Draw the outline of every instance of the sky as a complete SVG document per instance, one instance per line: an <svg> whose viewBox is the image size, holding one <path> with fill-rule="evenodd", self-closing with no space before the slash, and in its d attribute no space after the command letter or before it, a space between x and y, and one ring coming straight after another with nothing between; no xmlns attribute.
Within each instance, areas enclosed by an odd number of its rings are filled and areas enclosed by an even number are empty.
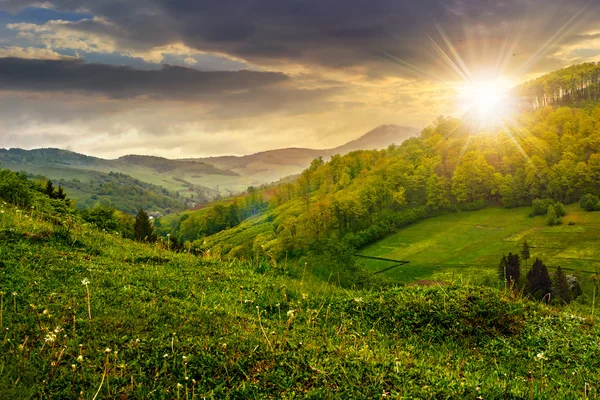
<svg viewBox="0 0 600 400"><path fill-rule="evenodd" d="M0 0L0 148L58 147L109 159L128 154L145 154L176 158L231 154L242 155L275 148L292 147L331 148L354 139L383 123L423 128L441 115L458 116L464 112L458 95L468 82L504 82L512 85L573 64L600 60L600 0L114 0Z"/></svg>

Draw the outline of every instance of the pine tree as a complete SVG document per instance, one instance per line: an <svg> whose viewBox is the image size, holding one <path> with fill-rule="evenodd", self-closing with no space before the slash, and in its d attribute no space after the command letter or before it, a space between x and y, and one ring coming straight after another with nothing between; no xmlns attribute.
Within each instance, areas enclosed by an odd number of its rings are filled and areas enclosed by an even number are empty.
<svg viewBox="0 0 600 400"><path fill-rule="evenodd" d="M521 259L525 260L526 264L526 270L527 268L528 260L529 260L531 256L530 251L530 247L527 241L525 240L524 239L522 246L521 253L520 251Z"/></svg>
<svg viewBox="0 0 600 400"><path fill-rule="evenodd" d="M552 282L549 275L547 268L540 259L536 259L533 264L531 270L527 273L528 289L529 293L534 296L538 298L542 299L549 294L552 290Z"/></svg>
<svg viewBox="0 0 600 400"><path fill-rule="evenodd" d="M554 292L558 298L562 300L563 302L568 304L571 300L571 290L567 279L561 267L559 266L554 276Z"/></svg>
<svg viewBox="0 0 600 400"><path fill-rule="evenodd" d="M507 277L511 286L517 284L519 280L521 274L520 267L521 266L520 259L518 254L509 253L507 260Z"/></svg>
<svg viewBox="0 0 600 400"><path fill-rule="evenodd" d="M54 188L52 181L49 180L46 185L45 192L48 197L53 198L55 189Z"/></svg>
<svg viewBox="0 0 600 400"><path fill-rule="evenodd" d="M498 275L501 280L501 281L506 282L508 281L507 270L507 259L506 255L503 255L499 264L498 269Z"/></svg>
<svg viewBox="0 0 600 400"><path fill-rule="evenodd" d="M136 240L140 241L155 242L157 238L154 228L151 222L147 213L141 208L140 208L137 214L134 227L134 236Z"/></svg>
<svg viewBox="0 0 600 400"><path fill-rule="evenodd" d="M520 275L520 259L517 254L509 253L508 256L504 255L501 260L498 269L498 274L501 280L505 281L507 286L510 285L515 285L519 281Z"/></svg>

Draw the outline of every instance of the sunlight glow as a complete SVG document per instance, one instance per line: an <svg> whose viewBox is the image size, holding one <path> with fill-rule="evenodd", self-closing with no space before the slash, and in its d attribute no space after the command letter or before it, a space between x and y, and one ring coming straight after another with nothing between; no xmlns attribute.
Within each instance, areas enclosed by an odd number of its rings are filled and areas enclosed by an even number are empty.
<svg viewBox="0 0 600 400"><path fill-rule="evenodd" d="M497 80L486 80L470 82L463 84L458 90L461 104L467 113L472 114L481 119L494 119L498 116L504 116L509 110L509 91L511 87L510 82L499 79Z"/></svg>

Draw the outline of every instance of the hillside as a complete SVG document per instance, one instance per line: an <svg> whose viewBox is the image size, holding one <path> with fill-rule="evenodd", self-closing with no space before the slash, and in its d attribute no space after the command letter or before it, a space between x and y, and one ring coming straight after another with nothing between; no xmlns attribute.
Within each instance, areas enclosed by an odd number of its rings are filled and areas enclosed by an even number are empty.
<svg viewBox="0 0 600 400"><path fill-rule="evenodd" d="M223 177L235 177L234 173L218 169L205 163L170 160L158 157L128 156L115 160L107 160L58 149L39 149L33 150L11 149L0 149L0 166L16 171L21 171L34 176L43 176L54 181L79 182L76 186L66 183L71 189L69 195L86 203L94 192L90 189L81 189L81 182L105 180L107 175L112 172L128 175L141 183L163 188L170 192L178 193L182 200L190 198L190 204L205 202L215 197L219 192L215 189L210 188L190 182L186 178L210 176L217 180ZM144 206L150 208L153 204L138 203L135 207ZM121 199L113 198L115 203L119 203Z"/></svg>
<svg viewBox="0 0 600 400"><path fill-rule="evenodd" d="M163 187L169 191L179 193L182 199L189 198L189 203L201 204L222 196L228 197L243 192L250 186L258 186L277 181L288 176L300 173L316 157L328 157L334 154L342 154L361 148L367 149L384 148L393 143L400 143L417 132L413 129L387 125L375 129L356 140L333 149L323 150L301 149L287 149L273 150L241 157L228 156L199 159L173 160L160 157L139 155L129 155L113 160L108 160L58 149L39 149L33 150L11 149L0 149L0 166L16 171L22 171L35 176L42 175L52 180L78 181L85 182L96 179L98 172L105 174L115 172L128 175L142 182ZM71 196L87 202L88 196L78 189L70 191Z"/></svg>
<svg viewBox="0 0 600 400"><path fill-rule="evenodd" d="M243 176L253 177L256 181L262 183L276 181L290 175L298 174L308 167L313 159L319 157L327 159L336 154L343 155L356 150L384 149L393 144L400 144L409 138L414 136L418 133L417 129L393 125L381 125L357 139L335 148L321 150L304 148L292 148L271 150L250 155L237 157L233 156L210 157L196 159L216 166L221 169L233 171Z"/></svg>
<svg viewBox="0 0 600 400"><path fill-rule="evenodd" d="M182 196L177 192L171 192L160 186L143 182L124 174L113 172L107 174L93 171L89 171L85 176L90 179L82 180L75 178L69 180L61 179L53 183L62 187L70 198L77 199L76 205L79 209L92 208L99 204L109 203L118 210L130 214L135 214L141 206L151 212L166 214L183 210L196 205L196 203L209 200L205 198L193 198ZM31 178L43 180L43 176L30 174Z"/></svg>
<svg viewBox="0 0 600 400"><path fill-rule="evenodd" d="M589 212L581 209L578 204L566 207L567 214L563 219L565 223L559 226L548 226L544 216L530 217L531 207L508 209L495 207L477 211L454 213L428 219L406 227L359 251L360 255L410 261L405 265L388 270L383 274L396 282L410 283L418 280L437 281L451 281L455 279L463 279L473 282L497 282L497 266L502 255L519 251L524 240L531 246L531 259L542 258L552 273L558 266L579 277L589 298L593 298L593 287L592 276L600 271L600 230L600 212ZM360 259L368 269L375 272L389 267L395 264L376 260ZM527 268L524 262L522 268Z"/></svg>
<svg viewBox="0 0 600 400"><path fill-rule="evenodd" d="M344 289L315 279L292 264L275 267L269 260L222 262L206 253L203 257L167 251L165 243L154 245L133 242L80 223L68 210L55 209L40 197L30 213L3 202L0 212L0 299L0 325L5 333L0 345L0 398L26 398L224 398L399 398L575 398L597 396L600 362L596 354L599 331L594 319L573 308L558 309L519 299L516 295L493 289L455 284L443 287L372 287L368 290Z"/></svg>
<svg viewBox="0 0 600 400"><path fill-rule="evenodd" d="M219 214L205 214L195 219L181 220L170 233L191 242L191 247L203 252L208 249L226 258L253 258L265 253L277 260L310 260L320 253L331 254L332 259L363 249L367 255L388 255L394 259L410 261L408 265L394 269L385 275L406 283L420 279L445 280L454 273L467 278L476 276L478 281L493 279L500 257L508 252L517 253L521 240L528 238L536 246L545 243L546 250L532 249L552 272L558 265L579 275L578 280L590 296L598 258L595 248L598 242L594 227L598 222L598 215L579 210L579 201L584 195L600 195L600 108L591 106L586 108L547 107L521 115L499 132L479 132L459 119L439 118L418 137L407 140L399 146L379 151L363 151L335 157L328 162L314 161L296 181L273 188L270 207L260 214L247 219L221 224L222 230L212 235L189 226L213 225L235 209L225 209ZM467 230L462 230L461 218L471 218L463 212L487 209L490 205L503 207L508 210L490 209L474 214ZM430 229L422 233L405 228L423 221ZM456 230L443 223L436 227L436 216L457 223ZM345 257L335 265L341 271L353 262ZM395 240L404 240L405 248L394 248ZM366 265L373 269L383 269L380 263L375 266L367 260ZM499 217L486 221L496 211ZM526 217L535 210L537 218ZM566 206L567 215L561 218Z"/></svg>

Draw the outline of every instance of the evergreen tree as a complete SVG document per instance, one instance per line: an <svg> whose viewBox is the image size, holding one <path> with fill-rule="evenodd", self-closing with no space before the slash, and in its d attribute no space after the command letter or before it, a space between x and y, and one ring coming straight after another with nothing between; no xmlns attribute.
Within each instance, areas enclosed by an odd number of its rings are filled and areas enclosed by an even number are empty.
<svg viewBox="0 0 600 400"><path fill-rule="evenodd" d="M528 261L531 257L530 251L530 247L527 241L525 240L524 239L520 253L521 257L521 259L525 260L526 264L526 269L527 267Z"/></svg>
<svg viewBox="0 0 600 400"><path fill-rule="evenodd" d="M498 268L498 272L501 279L506 282L507 285L515 285L519 281L520 275L520 259L517 254L509 253L508 256L504 255L501 260Z"/></svg>
<svg viewBox="0 0 600 400"><path fill-rule="evenodd" d="M571 299L571 289L569 286L568 280L561 267L559 266L554 276L554 291L555 295L565 303L570 303Z"/></svg>
<svg viewBox="0 0 600 400"><path fill-rule="evenodd" d="M157 237L156 233L147 213L140 207L137 214L134 227L134 234L135 240L141 241L154 242L156 241Z"/></svg>
<svg viewBox="0 0 600 400"><path fill-rule="evenodd" d="M52 181L49 180L46 185L45 192L48 197L53 198L55 189L53 185Z"/></svg>
<svg viewBox="0 0 600 400"><path fill-rule="evenodd" d="M549 275L547 268L540 259L536 259L533 264L531 270L527 273L528 289L529 293L538 298L542 299L546 296L552 291L552 282Z"/></svg>

